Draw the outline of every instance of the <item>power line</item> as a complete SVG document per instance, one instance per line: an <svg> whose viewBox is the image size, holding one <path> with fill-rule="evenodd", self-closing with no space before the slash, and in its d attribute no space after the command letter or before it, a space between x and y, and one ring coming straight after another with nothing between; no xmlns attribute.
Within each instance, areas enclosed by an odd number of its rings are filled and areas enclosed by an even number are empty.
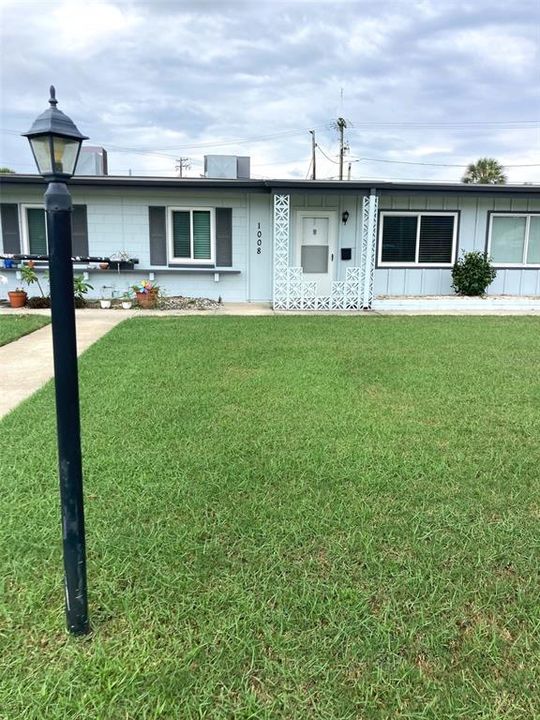
<svg viewBox="0 0 540 720"><path fill-rule="evenodd" d="M338 165L340 164L339 161L333 159L326 154L326 153L318 143L317 142L317 146L316 146L326 159L333 163Z"/></svg>
<svg viewBox="0 0 540 720"><path fill-rule="evenodd" d="M441 163L436 163L416 161L404 161L367 157L359 157L361 158L351 160L354 162L363 162L363 161L411 165L439 167L449 167L462 168L467 167L468 163L459 164ZM506 168L529 167L540 167L540 163L520 164L506 164L502 162L500 163Z"/></svg>
<svg viewBox="0 0 540 720"><path fill-rule="evenodd" d="M389 126L404 127L457 127L480 126L503 126L526 125L532 124L536 125L540 124L540 119L534 120L517 120L495 121L468 121L446 122L401 121L390 122L370 121L354 122L353 127L357 128L361 126L378 126L385 127Z"/></svg>

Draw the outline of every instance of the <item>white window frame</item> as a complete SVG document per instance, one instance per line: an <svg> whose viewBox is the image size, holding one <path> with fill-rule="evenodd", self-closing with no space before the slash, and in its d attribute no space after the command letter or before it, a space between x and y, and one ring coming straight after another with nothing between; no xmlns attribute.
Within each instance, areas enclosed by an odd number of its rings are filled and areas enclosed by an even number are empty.
<svg viewBox="0 0 540 720"><path fill-rule="evenodd" d="M457 242L458 226L458 221L459 213L454 211L407 211L393 210L391 211L381 211L379 217L377 265L380 267L402 267L433 268L452 267L455 262ZM419 247L421 220L422 216L435 217L448 217L450 216L454 218L451 254L451 261L447 263L438 262L434 263L419 262ZM418 218L417 227L415 251L415 260L411 262L399 261L383 261L382 259L384 218L387 216L414 217Z"/></svg>
<svg viewBox="0 0 540 720"><path fill-rule="evenodd" d="M21 204L20 207L21 218L20 216L22 234L21 232L22 250L22 254L32 254L30 250L30 244L28 224L27 211L29 209L42 209L45 217L45 228L47 248L47 254L50 252L47 228L47 221L45 209L42 204L32 203L27 204Z"/></svg>
<svg viewBox="0 0 540 720"><path fill-rule="evenodd" d="M523 249L522 262L518 263L504 262L492 262L493 266L497 268L540 268L540 263L526 263L528 251L531 217L540 217L540 213L530 212L492 212L490 215L488 235L487 252L488 257L491 257L492 233L494 217L514 218L526 218L525 231L525 240Z"/></svg>
<svg viewBox="0 0 540 720"><path fill-rule="evenodd" d="M168 252L169 263L181 265L215 265L216 251L215 212L215 208L205 207L175 207L168 207L167 222ZM194 259L193 236L193 211L202 211L210 213L210 233L211 257L208 259ZM174 256L173 227L173 212L190 212L190 251L191 257L187 258L179 258Z"/></svg>

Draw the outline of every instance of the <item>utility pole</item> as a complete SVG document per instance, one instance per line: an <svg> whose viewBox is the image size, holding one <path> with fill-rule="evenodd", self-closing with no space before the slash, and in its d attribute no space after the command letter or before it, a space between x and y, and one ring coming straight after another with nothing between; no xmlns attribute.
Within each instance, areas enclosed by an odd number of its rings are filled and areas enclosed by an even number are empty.
<svg viewBox="0 0 540 720"><path fill-rule="evenodd" d="M176 167L176 171L179 173L179 177L182 178L183 176L183 170L186 169L186 170L191 168L191 162L189 157L180 157L177 161Z"/></svg>
<svg viewBox="0 0 540 720"><path fill-rule="evenodd" d="M339 117L336 123L338 131L340 135L340 143L339 166L339 180L343 180L343 171L344 155L347 149L344 142L344 130L347 126L347 122L343 117Z"/></svg>
<svg viewBox="0 0 540 720"><path fill-rule="evenodd" d="M309 131L312 137L312 180L316 180L316 148L315 131L311 130Z"/></svg>
<svg viewBox="0 0 540 720"><path fill-rule="evenodd" d="M348 165L348 181L352 180L351 179L352 162L349 162Z"/></svg>

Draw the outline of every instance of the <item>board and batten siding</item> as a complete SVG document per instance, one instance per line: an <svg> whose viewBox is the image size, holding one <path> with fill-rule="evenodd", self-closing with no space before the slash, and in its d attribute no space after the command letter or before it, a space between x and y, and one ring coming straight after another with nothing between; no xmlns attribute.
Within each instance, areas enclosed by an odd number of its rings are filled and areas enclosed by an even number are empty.
<svg viewBox="0 0 540 720"><path fill-rule="evenodd" d="M337 256L335 262L335 280L345 280L347 267L359 266L361 261L362 206L364 195L360 194L293 193L291 197L290 252L290 263L293 264L297 230L296 213L303 210L330 210L336 213ZM341 249L351 249L351 260L341 260ZM346 210L349 214L347 224L342 223L342 215Z"/></svg>
<svg viewBox="0 0 540 720"><path fill-rule="evenodd" d="M523 197L496 197L433 194L428 196L416 194L400 195L383 195L379 198L379 211L389 210L420 211L459 211L459 222L457 244L458 257L463 251L485 251L487 238L487 227L490 211L512 211L517 212L540 211L540 199ZM430 295L454 295L450 268L375 268L374 291L376 297L387 296ZM536 268L526 269L497 269L497 277L488 289L487 295L540 295L540 270Z"/></svg>

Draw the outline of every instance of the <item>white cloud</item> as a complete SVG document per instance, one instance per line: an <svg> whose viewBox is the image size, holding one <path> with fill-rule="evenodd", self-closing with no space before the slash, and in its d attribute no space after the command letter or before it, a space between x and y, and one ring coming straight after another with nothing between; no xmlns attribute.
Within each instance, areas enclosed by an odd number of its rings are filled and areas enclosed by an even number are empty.
<svg viewBox="0 0 540 720"><path fill-rule="evenodd" d="M254 175L306 176L310 157L309 128L317 128L317 140L331 157L335 156L337 136L329 124L341 113L355 125L347 132L352 156L448 163L471 161L486 153L506 161L540 157L539 131L485 125L453 127L447 123L539 118L538 47L540 8L536 0L523 0L509 11L504 0L492 0L489 15L470 0L386 0L384 4L349 2L309 2L262 0L256 2L147 2L103 0L64 0L52 4L48 1L0 0L2 127L23 132L45 107L49 84L56 84L61 107L95 143L141 151L110 152L110 172L174 174L175 157L188 154L194 159L193 174L199 174L204 152L251 154ZM460 172L451 168L355 163L352 173L456 180ZM13 133L1 133L0 164L28 171L33 162L24 141ZM319 175L335 175L337 165L319 156ZM509 173L512 179L540 177L540 167ZM422 121L423 127L383 124Z"/></svg>

